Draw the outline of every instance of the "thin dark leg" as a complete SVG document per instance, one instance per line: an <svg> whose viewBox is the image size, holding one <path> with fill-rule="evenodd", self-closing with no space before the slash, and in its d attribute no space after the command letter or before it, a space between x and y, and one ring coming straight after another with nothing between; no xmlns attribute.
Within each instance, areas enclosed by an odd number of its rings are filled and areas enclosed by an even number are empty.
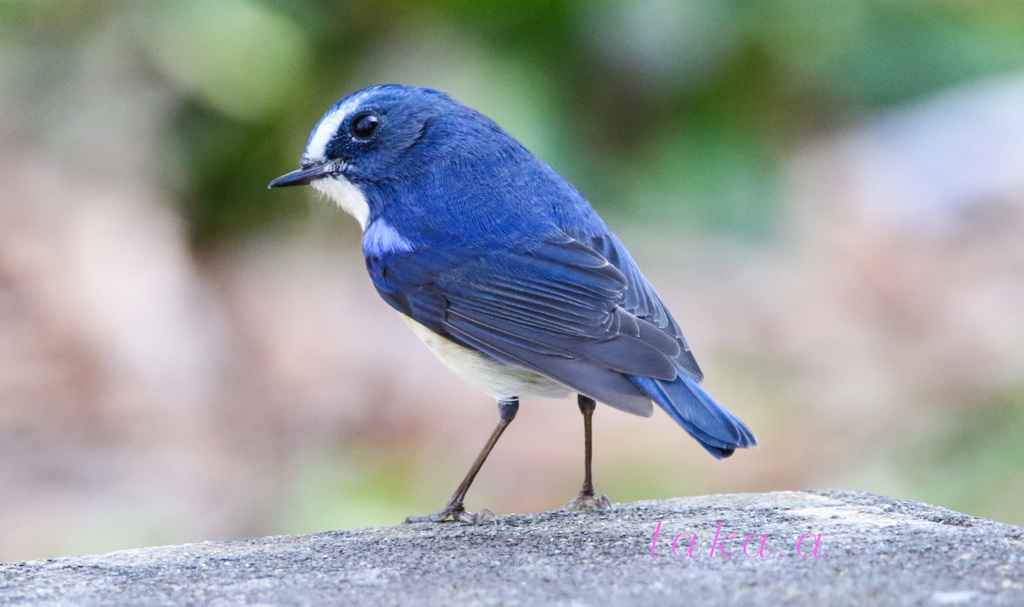
<svg viewBox="0 0 1024 607"><path fill-rule="evenodd" d="M584 418L585 446L585 476L583 486L580 493L580 497L593 497L595 496L592 480L592 455L593 451L592 438L592 417L596 407L596 403L593 399L580 395L578 399L579 408Z"/></svg>
<svg viewBox="0 0 1024 607"><path fill-rule="evenodd" d="M500 420L467 474L456 490L452 497L441 511L431 515L406 518L405 523L436 522L442 522L449 519L475 524L479 524L494 516L492 511L485 509L478 513L466 513L463 503L466 494L468 490L489 454L507 427L516 416L519 405L518 398L513 397L498 402L500 416Z"/></svg>
<svg viewBox="0 0 1024 607"><path fill-rule="evenodd" d="M585 447L585 477L579 496L567 504L566 508L574 510L611 510L611 505L609 498L605 495L596 498L592 480L592 455L593 451L592 436L592 417L596 407L596 402L592 399L581 394L578 398L578 404L584 419Z"/></svg>

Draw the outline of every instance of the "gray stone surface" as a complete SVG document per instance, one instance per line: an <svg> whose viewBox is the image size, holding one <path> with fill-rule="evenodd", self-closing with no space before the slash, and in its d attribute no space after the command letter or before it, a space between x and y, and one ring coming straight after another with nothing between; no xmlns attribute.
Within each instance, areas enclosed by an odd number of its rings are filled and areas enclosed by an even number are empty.
<svg viewBox="0 0 1024 607"><path fill-rule="evenodd" d="M611 513L551 512L500 517L492 524L475 527L458 524L403 526L130 550L109 554L0 565L0 605L289 604L498 604L625 605L1024 605L1024 529L971 517L935 507L859 493L831 491L706 496L620 505ZM761 537L750 538L745 555L741 545L748 534L767 534L764 557L760 557ZM713 558L707 556L719 528L719 547ZM660 521L660 534L652 556L652 542ZM692 558L688 556L694 532L697 539ZM814 536L821 535L816 557ZM674 537L683 534L672 553Z"/></svg>

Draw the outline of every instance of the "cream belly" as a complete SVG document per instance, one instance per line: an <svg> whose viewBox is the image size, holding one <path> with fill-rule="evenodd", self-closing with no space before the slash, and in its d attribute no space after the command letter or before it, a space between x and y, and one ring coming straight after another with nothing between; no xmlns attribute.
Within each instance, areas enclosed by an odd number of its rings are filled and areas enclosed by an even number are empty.
<svg viewBox="0 0 1024 607"><path fill-rule="evenodd" d="M549 398L563 398L573 393L572 389L561 383L533 371L501 363L479 352L457 344L439 335L407 316L402 316L414 332L440 360L462 379L496 399L515 397L537 396Z"/></svg>

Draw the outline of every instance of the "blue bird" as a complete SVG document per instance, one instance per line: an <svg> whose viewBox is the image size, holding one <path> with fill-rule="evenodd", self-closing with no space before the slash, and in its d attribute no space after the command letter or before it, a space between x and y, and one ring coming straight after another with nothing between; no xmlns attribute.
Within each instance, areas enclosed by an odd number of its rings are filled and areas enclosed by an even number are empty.
<svg viewBox="0 0 1024 607"><path fill-rule="evenodd" d="M459 376L497 400L501 420L452 498L438 514L408 518L405 522L439 522L450 519L476 524L494 515L489 510L469 514L462 505L467 490L496 442L516 415L520 396L564 397L576 393L585 424L585 479L580 495L567 506L576 509L610 509L607 496L596 497L591 478L591 418L598 401L634 415L652 416L652 400L717 459L757 444L752 431L697 384L704 377L676 322L619 239L612 233L578 190L491 120L436 90L384 84L346 96L323 116L310 135L298 169L271 182L269 188L311 184L360 221L366 268L379 295L402 315L419 338Z"/></svg>

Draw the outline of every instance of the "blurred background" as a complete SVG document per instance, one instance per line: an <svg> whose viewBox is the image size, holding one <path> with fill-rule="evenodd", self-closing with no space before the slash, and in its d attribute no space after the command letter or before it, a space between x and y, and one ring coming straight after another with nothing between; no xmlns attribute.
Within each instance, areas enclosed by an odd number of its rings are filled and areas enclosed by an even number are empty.
<svg viewBox="0 0 1024 607"><path fill-rule="evenodd" d="M269 180L296 167L309 130L336 99L371 84L394 82L437 87L490 116L579 187L624 241L679 320L705 371L709 390L756 431L762 447L717 463L660 411L646 420L601 407L595 417L596 487L618 501L710 493L841 487L914 499L1019 525L1024 522L1024 7L1018 0L581 0L119 1L0 1L0 562L131 547L397 523L406 515L434 512L445 503L498 418L494 403L444 369L375 293L364 271L357 223L306 190L267 191ZM573 401L528 400L470 492L467 507L503 513L555 509L576 495L582 475L582 423Z"/></svg>

